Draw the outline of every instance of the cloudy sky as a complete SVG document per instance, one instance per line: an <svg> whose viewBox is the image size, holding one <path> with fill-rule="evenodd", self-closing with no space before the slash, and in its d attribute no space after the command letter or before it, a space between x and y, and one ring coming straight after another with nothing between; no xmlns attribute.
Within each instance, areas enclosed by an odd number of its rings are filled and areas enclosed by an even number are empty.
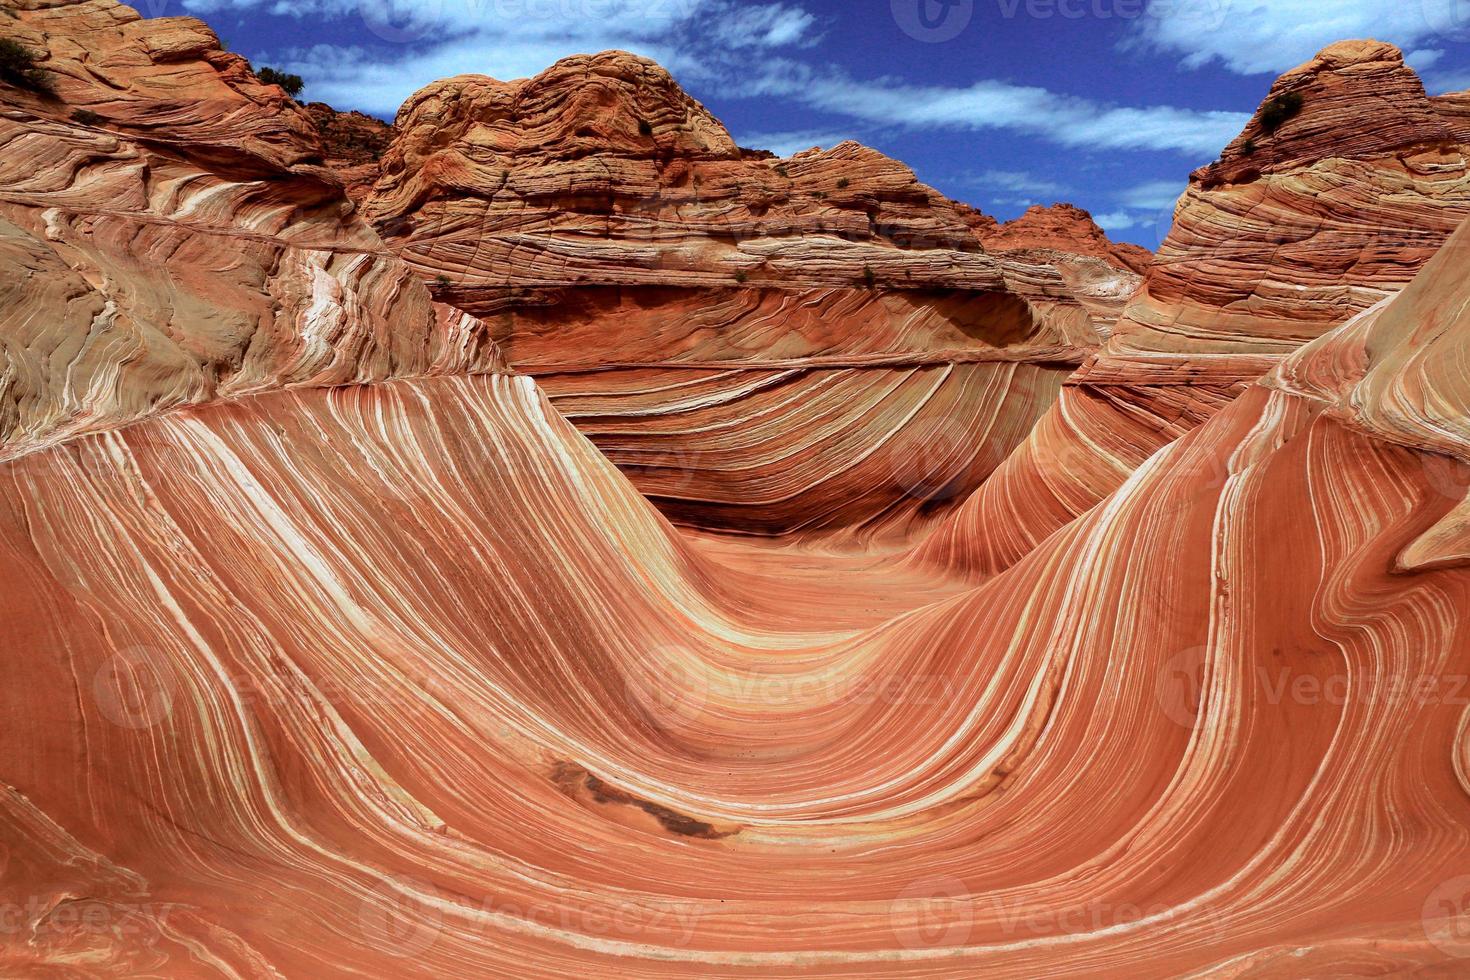
<svg viewBox="0 0 1470 980"><path fill-rule="evenodd" d="M788 153L853 137L907 162L927 183L1006 219L1031 204L1067 200L1089 209L1114 236L1155 247L1190 170L1209 161L1237 134L1276 76L1342 37L1375 37L1399 44L1433 93L1470 87L1470 0L133 0L144 15L189 13L208 20L232 48L259 65L283 67L306 78L304 97L390 118L411 91L439 77L473 71L505 79L528 76L569 54L619 47L655 58L728 125L740 144Z"/></svg>

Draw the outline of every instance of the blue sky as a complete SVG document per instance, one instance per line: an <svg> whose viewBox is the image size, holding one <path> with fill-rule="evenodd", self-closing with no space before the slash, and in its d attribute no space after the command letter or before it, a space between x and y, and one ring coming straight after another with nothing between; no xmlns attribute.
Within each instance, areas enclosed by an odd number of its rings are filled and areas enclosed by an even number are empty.
<svg viewBox="0 0 1470 980"><path fill-rule="evenodd" d="M1191 169L1209 161L1237 134L1277 74L1306 60L1327 43L1347 37L1376 37L1402 46L1432 93L1470 88L1470 0L632 0L133 0L146 16L187 13L203 17L239 54L302 74L308 84L302 96L390 118L407 94L436 78L472 71L503 78L528 77L568 54L620 47L657 59L722 120L741 144L787 153L852 137L905 161L927 182L1004 220L1032 204L1068 200L1090 210L1113 236L1155 248Z"/></svg>

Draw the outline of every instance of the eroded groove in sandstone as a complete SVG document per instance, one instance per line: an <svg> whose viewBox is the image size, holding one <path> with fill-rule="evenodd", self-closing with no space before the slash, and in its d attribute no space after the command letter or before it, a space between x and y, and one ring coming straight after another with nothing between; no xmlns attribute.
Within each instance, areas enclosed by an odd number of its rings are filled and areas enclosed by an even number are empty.
<svg viewBox="0 0 1470 980"><path fill-rule="evenodd" d="M1113 491L1145 459L1205 419L1290 353L1401 290L1470 214L1470 179L1460 94L1431 99L1396 47L1371 40L1338 43L1276 81L1256 117L1214 164L1196 171L1176 206L1170 233L1105 344L1085 362L1028 443L933 536L920 558L983 577L1007 568L1033 546ZM1272 132L1261 122L1265 106L1287 94L1301 97L1301 110ZM1118 407L1119 392L1143 411Z"/></svg>
<svg viewBox="0 0 1470 980"><path fill-rule="evenodd" d="M924 293L817 285L787 292L702 286L697 308L639 293L567 293L569 344L437 305L309 160L312 130L189 19L140 24L105 0L21 10L17 29L44 40L64 100L47 104L0 86L6 147L25 145L29 167L0 155L0 325L9 408L0 435L0 972L15 976L406 977L894 977L1456 975L1466 961L1461 870L1470 866L1470 582L1462 501L1470 481L1470 225L1401 291L1339 326L1316 314L1261 327L1274 364L1260 379L1188 366L1206 355L1178 352L1177 372L1062 384L1069 364L1028 344L1079 352L1076 294L1049 307L989 278ZM879 472L854 455L956 417L977 438L913 473L943 483L963 468L1027 519L977 526L970 546L994 558L982 582L913 551L915 524L873 509ZM753 507L804 533L745 539L678 529L639 489L676 508L695 498L657 454L688 443L711 455L698 490L746 525ZM90 72L112 72L135 123L73 125L64 101L105 106ZM882 547L821 548L835 526L891 529ZM499 366L490 334L542 359L535 378ZM725 153L719 132L684 104L682 119L700 153ZM829 339L802 296L851 322ZM238 118L241 143L229 147L206 109ZM537 140L580 139L548 110Z"/></svg>

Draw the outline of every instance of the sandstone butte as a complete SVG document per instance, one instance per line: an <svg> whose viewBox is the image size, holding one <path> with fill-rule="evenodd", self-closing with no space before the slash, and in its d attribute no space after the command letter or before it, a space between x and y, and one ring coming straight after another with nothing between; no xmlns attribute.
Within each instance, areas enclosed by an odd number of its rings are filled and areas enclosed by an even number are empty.
<svg viewBox="0 0 1470 980"><path fill-rule="evenodd" d="M1026 436L1080 360L1094 351L1137 284L1142 249L1115 245L1077 208L1036 209L1005 226L922 185L908 167L854 141L781 159L739 148L723 125L655 63L625 52L567 58L535 78L504 82L482 76L454 77L423 88L401 108L379 180L361 209L389 245L447 301L485 321L514 369L535 377L552 402L674 520L695 528L770 534L822 529L911 531L972 493Z"/></svg>
<svg viewBox="0 0 1470 980"><path fill-rule="evenodd" d="M1310 94L1296 119L1243 142L1184 193L1176 230L1114 329L1130 253L1118 253L1060 208L1007 231L919 186L902 166L850 144L779 163L727 146L722 130L662 75L625 55L562 62L538 82L446 81L417 96L360 211L325 165L334 120L260 84L200 21L143 20L111 0L31 1L0 23L38 55L53 96L0 83L0 974L19 976L375 977L1461 976L1470 867L1470 227L1453 230L1461 168L1457 100L1426 100L1392 50L1360 42L1330 49L1281 84ZM747 536L708 533L740 511L648 494L578 398L672 416L645 441L687 440L655 382L688 359L700 370L829 372L831 386L888 383L864 426L821 389L718 417L750 468L807 467L827 425L873 451L913 410L905 375L938 366L980 391L1019 385L1041 421L981 489L868 549L832 519L836 489L817 495L829 524L784 536L772 501ZM1045 445L1106 465L1047 532L1029 508L1049 487ZM946 532L953 548L1000 555L990 537L1039 535L1021 556L989 569L922 552ZM609 96L663 99L639 109L669 152L648 157ZM442 149L428 155L423 105L453 90L481 108L443 117ZM960 525L1003 475L1016 523ZM606 162L598 185L575 154L558 157L589 118ZM1019 415L999 394L935 395L956 411ZM1403 120L1350 111L1355 91L1402 106ZM893 500L890 486L852 478L851 498ZM880 504L848 504L851 527L876 523ZM1099 442L1068 426L1131 421ZM492 179L510 182L516 207L480 195ZM719 467L699 463L694 484L711 497ZM1261 249L1277 213L1292 242ZM692 400L721 401L719 384L690 386Z"/></svg>

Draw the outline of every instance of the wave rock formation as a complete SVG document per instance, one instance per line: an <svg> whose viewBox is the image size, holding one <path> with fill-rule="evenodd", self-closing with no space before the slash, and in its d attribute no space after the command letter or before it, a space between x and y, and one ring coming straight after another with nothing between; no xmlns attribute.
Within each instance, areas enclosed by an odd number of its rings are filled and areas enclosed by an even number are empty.
<svg viewBox="0 0 1470 980"><path fill-rule="evenodd" d="M1333 125L1306 110L1254 149L1265 165L1251 182L1195 178L1171 243L1109 338L1129 253L1057 249L1055 214L1004 231L923 189L903 167L850 144L777 162L746 154L652 65L619 55L569 61L526 83L451 79L410 102L361 219L325 160L321 121L261 84L194 19L143 21L111 0L45 0L0 23L38 54L53 94L0 85L0 405L0 615L0 972L14 976L387 977L901 977L1439 975L1463 973L1470 845L1470 294L1470 226L1434 253L1460 159L1447 143L1422 164L1409 130L1331 150ZM1020 470L1068 438L1085 404L1136 422L1111 433L1128 465L1053 509L1052 528L973 525L1025 552L984 577L906 549L821 548L815 528L923 527L862 465L929 412ZM1347 173L1343 208L1389 206L1369 189L1391 176L1423 242L1366 270L1301 243L1257 270L1256 318L1210 296L1241 281L1210 264L1262 260L1217 238L1238 194L1304 208L1300 187ZM1402 78L1385 49L1337 47L1292 79L1331 93L1334 77ZM724 431L681 489L631 459L639 440L682 452L704 426ZM1307 265L1321 272L1292 328L1271 284ZM718 495L778 484L784 469L794 494ZM436 150L424 104L437 98L444 132ZM504 208L487 186L518 186ZM624 187L649 187L636 214Z"/></svg>
<svg viewBox="0 0 1470 980"><path fill-rule="evenodd" d="M981 484L1054 401L1064 379L1097 345L1137 283L1141 249L1113 245L1078 208L1039 209L1005 226L922 185L905 165L853 142L780 159L739 148L719 121L652 62L620 51L565 59L533 79L506 82L465 75L430 85L405 103L365 213L392 247L446 300L489 323L513 368L536 377L554 404L676 522L749 534L883 526L902 529L948 508Z"/></svg>
<svg viewBox="0 0 1470 980"><path fill-rule="evenodd" d="M1402 289L1470 213L1470 137L1463 122L1464 94L1431 99L1396 47L1372 40L1337 43L1277 81L1253 120L1216 163L1196 171L1176 206L1171 231L1106 343L1068 381L1026 442L923 548L924 558L983 578L1011 565L1052 533L1104 499L1155 452L1214 415L1257 378L1298 348Z"/></svg>

